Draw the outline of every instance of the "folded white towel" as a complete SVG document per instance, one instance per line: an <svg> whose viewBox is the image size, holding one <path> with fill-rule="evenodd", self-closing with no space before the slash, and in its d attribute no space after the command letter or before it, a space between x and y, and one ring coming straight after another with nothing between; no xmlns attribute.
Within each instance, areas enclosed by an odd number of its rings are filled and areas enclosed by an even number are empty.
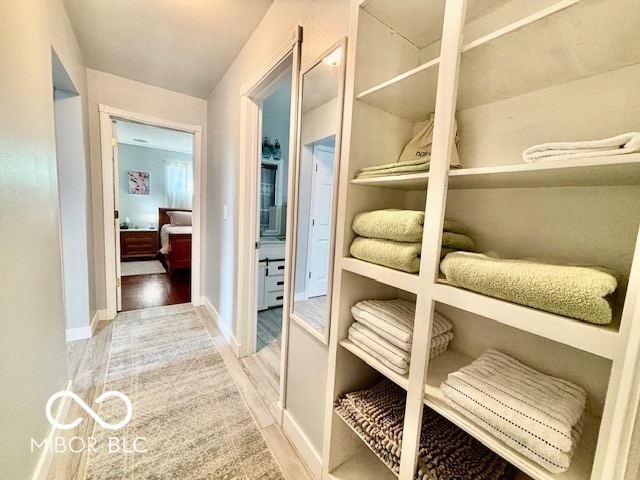
<svg viewBox="0 0 640 480"><path fill-rule="evenodd" d="M405 300L395 299L397 300L366 300L356 303L351 310L353 316L356 320L369 328L383 338L394 345L406 351L410 351L411 349L415 311L415 304ZM439 335L452 329L453 325L449 320L438 312L435 311L431 336Z"/></svg>
<svg viewBox="0 0 640 480"><path fill-rule="evenodd" d="M558 142L546 143L530 147L523 151L522 155L525 162L530 163L565 160L588 157L618 155L631 153L640 151L640 132L630 132L616 136L599 140L571 142Z"/></svg>
<svg viewBox="0 0 640 480"><path fill-rule="evenodd" d="M432 352L437 349L444 345L446 350L446 347L453 337L454 336L452 331L448 331L438 335L434 336L431 340L430 349Z"/></svg>
<svg viewBox="0 0 640 480"><path fill-rule="evenodd" d="M355 321L348 330L348 338L355 344L396 372L403 375L409 372L410 353L400 349L388 342L365 326Z"/></svg>
<svg viewBox="0 0 640 480"><path fill-rule="evenodd" d="M485 428L523 454L553 472L560 472L567 469L574 449L581 432L580 420L583 415L587 396L583 389L567 381L543 374L498 351L488 350L471 364L449 375L441 387L447 403Z"/></svg>
<svg viewBox="0 0 640 480"><path fill-rule="evenodd" d="M366 300L356 303L351 309L352 314L355 319L368 327L383 338L400 348L410 352L411 347L413 330L413 325L415 314L415 304L405 300L398 299L394 300Z"/></svg>

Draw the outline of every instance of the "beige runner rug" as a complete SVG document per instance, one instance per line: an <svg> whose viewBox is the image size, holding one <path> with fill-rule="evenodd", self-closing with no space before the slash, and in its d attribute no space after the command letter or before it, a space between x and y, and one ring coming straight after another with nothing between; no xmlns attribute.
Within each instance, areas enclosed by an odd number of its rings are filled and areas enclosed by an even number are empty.
<svg viewBox="0 0 640 480"><path fill-rule="evenodd" d="M248 410L208 332L193 310L138 320L126 320L115 324L104 391L119 391L130 399L132 407L131 421L125 426L114 431L96 424L93 435L97 441L95 451L88 451L87 480L143 479L282 480L282 475L259 430ZM118 398L110 398L101 403L96 414L106 423L117 424L127 417L126 403Z"/></svg>

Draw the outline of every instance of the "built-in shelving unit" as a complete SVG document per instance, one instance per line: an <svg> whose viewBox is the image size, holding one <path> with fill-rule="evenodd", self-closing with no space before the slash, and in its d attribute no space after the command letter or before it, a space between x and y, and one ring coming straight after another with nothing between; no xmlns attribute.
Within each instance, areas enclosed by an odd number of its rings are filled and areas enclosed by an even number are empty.
<svg viewBox="0 0 640 480"><path fill-rule="evenodd" d="M522 150L543 143L604 138L640 129L640 91L635 87L640 74L640 11L635 0L439 0L433 1L353 0L338 204L328 382L329 395L333 400L385 377L408 391L399 479L414 479L423 404L430 407L518 468L518 479L555 480L621 480L631 435L629 425L640 384L636 356L640 348L640 153L588 157L554 162L524 163ZM555 475L522 455L447 404L439 387L448 375L473 362L487 347L505 351L535 369L577 383L588 392L585 427L568 471ZM612 299L613 322L597 325L498 299L449 285L439 271L442 224L445 216L466 226L479 251L503 254L509 258L540 258L559 263L603 266L615 271L620 283ZM426 211L420 274L406 273L351 258L348 250L355 236L350 227L357 212L382 208L418 208ZM347 339L353 303L377 296L373 291L417 300L409 375L399 375ZM323 479L398 479L333 411L333 402L328 402L323 450ZM432 112L436 112L430 172L371 178L355 178L362 167L392 163ZM429 333L434 309L444 312L454 325L454 337L445 353L429 360ZM449 169L449 147L454 141L456 119L460 169Z"/></svg>

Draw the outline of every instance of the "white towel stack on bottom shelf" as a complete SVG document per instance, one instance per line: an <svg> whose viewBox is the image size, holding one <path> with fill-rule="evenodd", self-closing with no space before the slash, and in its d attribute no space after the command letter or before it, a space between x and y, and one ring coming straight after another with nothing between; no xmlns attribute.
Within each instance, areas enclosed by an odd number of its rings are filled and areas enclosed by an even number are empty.
<svg viewBox="0 0 640 480"><path fill-rule="evenodd" d="M582 433L583 417L587 396L583 389L565 380L543 374L498 351L489 349L469 365L449 375L441 387L447 403L522 454L554 473L559 473L568 469L576 446Z"/></svg>
<svg viewBox="0 0 640 480"><path fill-rule="evenodd" d="M413 325L415 314L415 304L409 301L397 299L398 300L362 300L352 307L351 311L355 321L351 326L348 333L348 338L357 346L374 357L393 371L403 375L408 373L413 332ZM434 312L434 322L432 328L430 358L437 356L446 350L450 341L453 337L452 324L449 320L438 312Z"/></svg>

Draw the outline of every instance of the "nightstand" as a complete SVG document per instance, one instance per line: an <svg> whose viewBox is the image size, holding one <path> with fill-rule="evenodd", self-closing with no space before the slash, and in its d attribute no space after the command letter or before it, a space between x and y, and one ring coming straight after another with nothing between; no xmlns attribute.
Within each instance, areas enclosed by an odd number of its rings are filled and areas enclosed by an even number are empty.
<svg viewBox="0 0 640 480"><path fill-rule="evenodd" d="M121 260L127 260L135 258L156 258L158 247L157 231L148 229L129 229L120 231Z"/></svg>

